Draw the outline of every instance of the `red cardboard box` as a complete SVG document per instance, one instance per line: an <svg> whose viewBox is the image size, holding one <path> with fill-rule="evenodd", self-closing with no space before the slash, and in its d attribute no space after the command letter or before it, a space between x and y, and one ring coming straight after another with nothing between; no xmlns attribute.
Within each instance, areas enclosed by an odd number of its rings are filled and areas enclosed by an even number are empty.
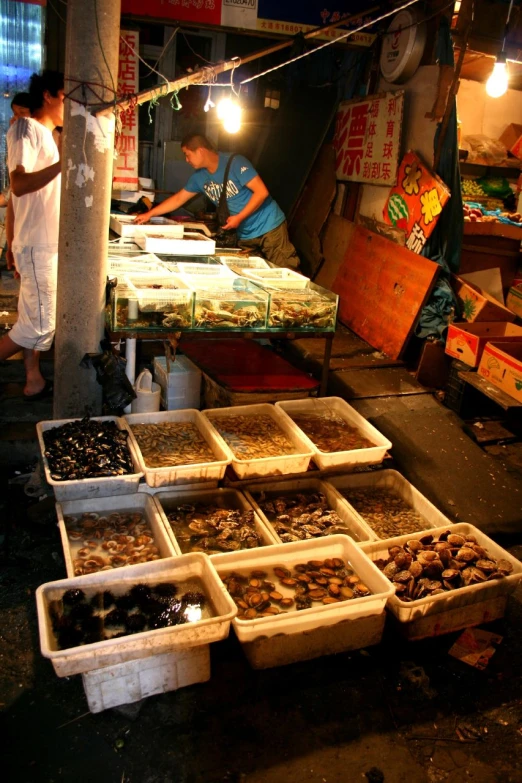
<svg viewBox="0 0 522 783"><path fill-rule="evenodd" d="M522 327L506 322L498 322L488 323L484 322L470 323L451 323L448 330L445 352L449 355L472 367L478 366L487 342L522 342Z"/></svg>
<svg viewBox="0 0 522 783"><path fill-rule="evenodd" d="M522 344L498 342L496 343L487 343L484 349L477 373L485 378L491 383L512 397L518 402L522 403Z"/></svg>

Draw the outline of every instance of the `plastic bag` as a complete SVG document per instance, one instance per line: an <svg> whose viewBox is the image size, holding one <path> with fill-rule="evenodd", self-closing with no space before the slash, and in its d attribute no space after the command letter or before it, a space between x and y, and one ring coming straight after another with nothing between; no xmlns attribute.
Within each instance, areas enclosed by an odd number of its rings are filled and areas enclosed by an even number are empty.
<svg viewBox="0 0 522 783"><path fill-rule="evenodd" d="M98 354L86 353L79 365L86 368L93 367L96 371L96 378L102 387L103 396L102 415L122 415L123 411L137 396L125 372L126 361L116 353L108 339L103 339L100 344L102 353Z"/></svg>
<svg viewBox="0 0 522 783"><path fill-rule="evenodd" d="M475 135L465 135L459 147L469 152L466 162L473 163L477 163L485 165L503 165L507 163L507 151L504 145L498 141L481 134Z"/></svg>

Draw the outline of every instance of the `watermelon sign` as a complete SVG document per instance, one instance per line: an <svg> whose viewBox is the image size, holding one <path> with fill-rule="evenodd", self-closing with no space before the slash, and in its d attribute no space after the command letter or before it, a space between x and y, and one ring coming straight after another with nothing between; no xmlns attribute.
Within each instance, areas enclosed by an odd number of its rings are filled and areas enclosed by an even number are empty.
<svg viewBox="0 0 522 783"><path fill-rule="evenodd" d="M435 174L431 172L413 151L408 151L401 162L398 173L397 184L391 189L383 211L384 222L406 231L406 246L414 252L420 253L435 226L444 206L450 197L450 191L443 181Z"/></svg>

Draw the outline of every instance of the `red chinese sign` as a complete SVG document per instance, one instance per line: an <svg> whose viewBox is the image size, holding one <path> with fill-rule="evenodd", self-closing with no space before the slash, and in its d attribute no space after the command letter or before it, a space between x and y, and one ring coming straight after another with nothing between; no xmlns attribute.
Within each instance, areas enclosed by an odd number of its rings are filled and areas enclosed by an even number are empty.
<svg viewBox="0 0 522 783"><path fill-rule="evenodd" d="M379 94L341 103L337 112L335 133L333 143L336 153L336 179L379 185L392 185L396 184L404 101L404 90L392 93Z"/></svg>
<svg viewBox="0 0 522 783"><path fill-rule="evenodd" d="M391 190L383 212L385 222L405 230L406 234L406 246L414 252L419 253L433 230L445 204L451 195L450 191L443 181L435 174L429 171L413 151L408 151L400 165L397 185Z"/></svg>
<svg viewBox="0 0 522 783"><path fill-rule="evenodd" d="M117 190L127 190L134 191L138 190L138 110L135 105L119 113L120 131L116 137L115 147L118 154L114 164L113 175L113 188ZM135 95L139 90L139 72L138 67L139 35L138 31L126 31L122 30L120 38L118 77L118 91L120 95Z"/></svg>
<svg viewBox="0 0 522 783"><path fill-rule="evenodd" d="M222 4L221 0L121 0L121 13L157 17L165 19L219 25L221 24L221 10Z"/></svg>

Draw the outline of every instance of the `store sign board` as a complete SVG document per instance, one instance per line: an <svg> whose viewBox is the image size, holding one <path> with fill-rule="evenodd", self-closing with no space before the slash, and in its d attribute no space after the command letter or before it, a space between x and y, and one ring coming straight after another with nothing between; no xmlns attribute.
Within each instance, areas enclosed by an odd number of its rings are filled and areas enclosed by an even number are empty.
<svg viewBox="0 0 522 783"><path fill-rule="evenodd" d="M362 0L352 0L348 3L335 2L332 6L326 7L323 0L302 0L298 3L282 3L278 0L258 0L258 10L257 29L274 34L294 35L298 33L304 33L322 26L328 26L345 18L361 14L348 25L333 29L317 36L318 39L333 40L344 34L351 28L355 28L370 20L371 16L364 16L364 10L368 4ZM348 43L359 45L368 46L374 41L375 35L362 31L352 35L346 39Z"/></svg>
<svg viewBox="0 0 522 783"><path fill-rule="evenodd" d="M221 26L232 27L236 27L246 29L256 29L257 25L258 0L222 0L221 21Z"/></svg>
<svg viewBox="0 0 522 783"><path fill-rule="evenodd" d="M405 230L407 248L419 254L434 229L444 206L447 202L451 194L449 189L441 179L427 168L414 152L409 150L404 157L399 168L397 185L391 189L383 213L385 222Z"/></svg>
<svg viewBox="0 0 522 783"><path fill-rule="evenodd" d="M221 25L222 0L121 0L121 13L155 17L180 21L217 25Z"/></svg>
<svg viewBox="0 0 522 783"><path fill-rule="evenodd" d="M113 170L113 188L117 190L138 191L138 109L136 105L131 105L128 109L120 112L121 132L116 136L115 147L117 154ZM139 41L139 31L130 31L120 30L118 81L118 91L120 95L136 94L139 90L139 67L138 63Z"/></svg>
<svg viewBox="0 0 522 783"><path fill-rule="evenodd" d="M337 112L335 133L333 143L336 154L336 175L338 180L353 181L377 185L392 185L396 184L404 101L404 91L377 94L341 103Z"/></svg>

